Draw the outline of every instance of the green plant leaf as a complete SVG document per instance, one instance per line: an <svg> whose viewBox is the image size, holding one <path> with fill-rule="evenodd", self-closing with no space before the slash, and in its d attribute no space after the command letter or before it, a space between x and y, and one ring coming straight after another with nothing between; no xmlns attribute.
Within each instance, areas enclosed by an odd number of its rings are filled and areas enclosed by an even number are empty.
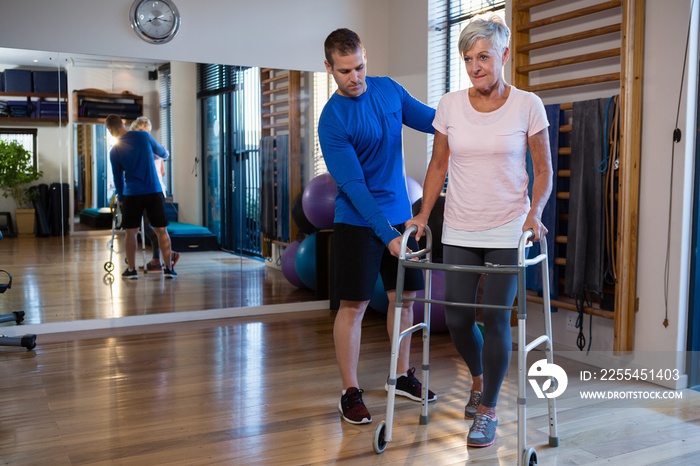
<svg viewBox="0 0 700 466"><path fill-rule="evenodd" d="M44 174L40 171L36 170L33 163L33 154L27 150L18 141L10 141L0 140L0 188L3 192L3 198L13 197L18 208L31 207L32 203L32 193L29 192L29 184L39 180Z"/></svg>

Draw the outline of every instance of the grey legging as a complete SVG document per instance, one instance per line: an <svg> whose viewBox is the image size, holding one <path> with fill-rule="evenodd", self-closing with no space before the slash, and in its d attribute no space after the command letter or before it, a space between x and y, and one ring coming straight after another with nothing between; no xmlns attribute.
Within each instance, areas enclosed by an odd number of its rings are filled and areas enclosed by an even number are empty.
<svg viewBox="0 0 700 466"><path fill-rule="evenodd" d="M483 311L484 338L476 324L475 309L455 306L446 306L445 319L454 345L464 360L473 376L484 375L481 404L487 407L496 407L498 395L509 365L512 346L510 323L511 310L497 310L487 309ZM482 266L487 263L505 265L517 265L517 249L492 249L460 247L445 245L443 251L444 264L478 266ZM484 282L482 303L512 307L517 293L517 276L509 274L486 274ZM457 272L445 272L445 301L462 303L476 303L480 274Z"/></svg>

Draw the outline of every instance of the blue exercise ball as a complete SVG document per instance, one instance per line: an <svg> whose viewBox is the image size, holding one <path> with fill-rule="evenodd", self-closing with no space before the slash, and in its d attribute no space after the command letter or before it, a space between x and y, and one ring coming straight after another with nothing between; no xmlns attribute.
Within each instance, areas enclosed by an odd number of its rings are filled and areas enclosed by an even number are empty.
<svg viewBox="0 0 700 466"><path fill-rule="evenodd" d="M298 249L301 244L301 240L297 240L288 245L283 252L281 258L281 267L283 275L291 284L299 288L304 288L305 286L299 277L296 271L296 256Z"/></svg>
<svg viewBox="0 0 700 466"><path fill-rule="evenodd" d="M303 190L302 199L303 212L310 223L320 230L333 228L335 205L335 198L337 194L337 184L329 173L324 173L312 179Z"/></svg>
<svg viewBox="0 0 700 466"><path fill-rule="evenodd" d="M296 273L303 285L312 290L316 290L316 234L314 233L305 238L298 247L295 256L295 265Z"/></svg>
<svg viewBox="0 0 700 466"><path fill-rule="evenodd" d="M445 319L445 306L441 304L431 303L430 329L432 333L444 333L448 331ZM431 296L431 300L436 299L444 301L445 297L444 288L444 272L440 270L432 270ZM414 325L424 321L424 308L425 304L421 302L414 302L413 306L414 320ZM416 297L425 298L425 291L421 290L416 293Z"/></svg>

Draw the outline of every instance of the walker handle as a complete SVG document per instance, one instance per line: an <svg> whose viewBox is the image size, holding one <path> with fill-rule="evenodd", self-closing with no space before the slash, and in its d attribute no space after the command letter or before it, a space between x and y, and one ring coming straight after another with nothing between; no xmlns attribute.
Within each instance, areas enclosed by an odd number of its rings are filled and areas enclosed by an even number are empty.
<svg viewBox="0 0 700 466"><path fill-rule="evenodd" d="M423 249L409 253L405 252L408 248L407 244L410 237L414 235L418 229L416 225L410 225L402 235L401 248L399 259L402 260L418 258L422 256L427 256L428 260L430 260L429 254L432 248L432 232L427 224L424 228L424 232L426 240L426 247Z"/></svg>
<svg viewBox="0 0 700 466"><path fill-rule="evenodd" d="M534 230L528 229L522 233L519 241L518 250L518 266L527 266L532 265L547 259L547 245L546 236L540 237L540 254L536 257L527 260L525 252L527 243L534 235Z"/></svg>

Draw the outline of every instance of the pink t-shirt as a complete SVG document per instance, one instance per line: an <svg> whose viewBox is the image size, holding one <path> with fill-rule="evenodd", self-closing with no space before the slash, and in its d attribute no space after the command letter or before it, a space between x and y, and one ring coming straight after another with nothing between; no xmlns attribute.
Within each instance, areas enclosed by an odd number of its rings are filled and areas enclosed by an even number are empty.
<svg viewBox="0 0 700 466"><path fill-rule="evenodd" d="M503 106L494 111L486 113L475 111L470 102L467 89L448 93L440 100L433 125L437 131L447 135L450 152L448 168L448 186L445 203L444 221L450 228L466 231L479 231L498 227L529 211L528 178L526 167L527 137L535 134L549 126L544 106L535 94L523 91L511 86L509 95Z"/></svg>

